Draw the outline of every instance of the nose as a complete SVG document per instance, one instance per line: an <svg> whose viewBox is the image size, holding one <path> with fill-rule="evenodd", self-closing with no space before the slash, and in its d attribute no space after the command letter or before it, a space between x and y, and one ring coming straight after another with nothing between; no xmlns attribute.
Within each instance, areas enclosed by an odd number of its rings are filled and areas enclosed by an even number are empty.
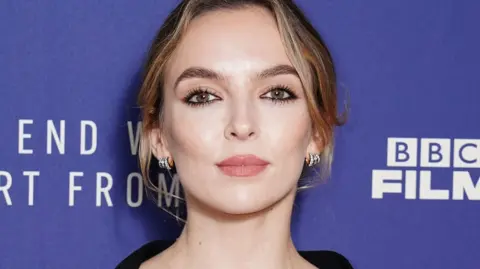
<svg viewBox="0 0 480 269"><path fill-rule="evenodd" d="M225 138L229 140L237 139L238 140L243 140L254 139L259 133L258 126L255 119L254 111L256 110L247 104L243 104L241 105L232 105L230 112L230 118L228 123L225 129Z"/></svg>

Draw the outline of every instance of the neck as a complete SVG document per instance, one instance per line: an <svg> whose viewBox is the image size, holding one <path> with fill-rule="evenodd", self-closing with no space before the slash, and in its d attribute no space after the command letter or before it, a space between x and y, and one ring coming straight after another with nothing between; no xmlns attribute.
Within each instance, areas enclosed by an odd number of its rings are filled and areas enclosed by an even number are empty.
<svg viewBox="0 0 480 269"><path fill-rule="evenodd" d="M262 211L246 215L227 215L209 210L190 200L187 204L188 219L180 236L173 248L179 262L178 268L225 268L234 269L238 268L291 269L299 257L291 239L290 228L292 208L295 197L295 189L285 197L273 206Z"/></svg>

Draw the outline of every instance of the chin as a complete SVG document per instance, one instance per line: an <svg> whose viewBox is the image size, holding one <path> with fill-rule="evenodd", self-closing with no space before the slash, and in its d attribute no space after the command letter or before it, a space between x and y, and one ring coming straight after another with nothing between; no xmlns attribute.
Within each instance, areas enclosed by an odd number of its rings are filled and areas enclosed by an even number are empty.
<svg viewBox="0 0 480 269"><path fill-rule="evenodd" d="M235 215L245 215L258 213L267 210L284 199L290 192L291 188L283 190L284 189L272 189L270 185L265 188L258 188L258 186L243 186L241 187L237 186L234 188L230 188L221 192L217 192L213 195L205 196L200 195L196 197L196 201L207 206L212 211L220 214Z"/></svg>
<svg viewBox="0 0 480 269"><path fill-rule="evenodd" d="M264 211L271 207L273 205L279 201L272 199L266 199L258 200L251 196L252 200L245 201L244 199L236 199L233 197L226 199L222 199L226 201L220 204L216 204L216 210L222 213L230 215L244 215L253 214Z"/></svg>

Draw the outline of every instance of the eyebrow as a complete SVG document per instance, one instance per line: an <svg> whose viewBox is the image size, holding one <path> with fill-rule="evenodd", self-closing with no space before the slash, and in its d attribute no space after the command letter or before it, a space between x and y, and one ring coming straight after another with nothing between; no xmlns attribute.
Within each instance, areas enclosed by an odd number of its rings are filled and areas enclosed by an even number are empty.
<svg viewBox="0 0 480 269"><path fill-rule="evenodd" d="M257 75L258 78L263 79L280 75L293 75L299 77L299 75L294 67L293 67L289 65L277 65L275 66L267 69L263 71Z"/></svg>
<svg viewBox="0 0 480 269"><path fill-rule="evenodd" d="M222 75L212 70L206 68L200 67L190 67L183 71L181 75L175 80L174 88L176 88L181 81L193 78L199 78L215 80L220 80L218 81L226 80L225 76ZM289 65L281 64L282 65L277 65L264 70L255 76L260 79L264 79L280 75L293 75L299 77L299 75L295 68Z"/></svg>

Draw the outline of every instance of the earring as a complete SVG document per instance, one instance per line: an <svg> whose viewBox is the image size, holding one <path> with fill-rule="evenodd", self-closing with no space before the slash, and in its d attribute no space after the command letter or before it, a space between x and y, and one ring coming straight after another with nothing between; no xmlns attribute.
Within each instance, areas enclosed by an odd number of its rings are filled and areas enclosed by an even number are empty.
<svg viewBox="0 0 480 269"><path fill-rule="evenodd" d="M307 157L306 156L306 161L307 165L311 167L312 166L316 165L316 164L320 163L320 154L313 153L309 153Z"/></svg>
<svg viewBox="0 0 480 269"><path fill-rule="evenodd" d="M161 157L158 162L160 168L169 170L173 168L174 165L173 160L172 158L168 157Z"/></svg>

